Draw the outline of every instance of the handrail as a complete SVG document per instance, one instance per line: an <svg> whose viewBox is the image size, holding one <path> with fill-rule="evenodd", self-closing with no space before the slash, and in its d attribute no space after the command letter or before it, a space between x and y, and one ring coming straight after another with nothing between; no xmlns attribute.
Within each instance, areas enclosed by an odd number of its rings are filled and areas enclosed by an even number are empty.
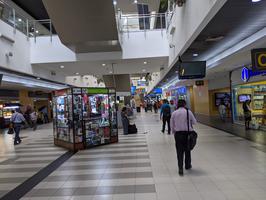
<svg viewBox="0 0 266 200"><path fill-rule="evenodd" d="M32 36L36 42L36 37L49 35L52 42L52 23L50 19L45 19L39 20L31 19L27 16L18 10L14 8L4 0L0 0L0 19L8 24L13 27L14 33L18 30L26 35L28 39Z"/></svg>
<svg viewBox="0 0 266 200"><path fill-rule="evenodd" d="M143 31L144 33L149 30L149 31L154 30L161 30L161 31L163 35L163 30L166 29L166 13L152 13L148 14L122 14L117 18L119 18L118 25L119 28L121 33L126 33L139 31Z"/></svg>

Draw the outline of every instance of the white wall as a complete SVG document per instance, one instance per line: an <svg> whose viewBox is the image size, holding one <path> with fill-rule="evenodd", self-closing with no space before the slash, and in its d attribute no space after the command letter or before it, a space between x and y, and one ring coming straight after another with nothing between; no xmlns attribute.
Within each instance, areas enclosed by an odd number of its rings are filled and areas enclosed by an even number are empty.
<svg viewBox="0 0 266 200"><path fill-rule="evenodd" d="M122 42L123 58L126 59L140 58L151 57L158 57L167 56L169 55L169 51L168 47L169 47L167 36L165 30L161 31L162 30L152 30L154 31L138 32L130 32L129 35L125 32L122 36Z"/></svg>
<svg viewBox="0 0 266 200"><path fill-rule="evenodd" d="M37 37L35 43L34 38L30 38L31 50L31 63L39 63L60 62L72 62L76 60L76 54L64 45L61 42L58 36L56 36L58 35L52 36L52 42L50 36L47 36Z"/></svg>
<svg viewBox="0 0 266 200"><path fill-rule="evenodd" d="M33 37L31 40L30 38L31 48L31 63L43 63L64 62L87 61L105 60L128 59L140 58L157 57L169 56L168 43L167 36L165 30L163 31L146 31L146 35L142 32L130 32L128 38L127 32L123 34L122 52L112 52L90 53L76 54L65 46L61 42L58 36L53 36L51 43L49 36L38 37L35 44Z"/></svg>
<svg viewBox="0 0 266 200"><path fill-rule="evenodd" d="M2 38L0 38L0 66L14 70L26 73L32 73L32 71L30 61L30 42L29 42L24 34L18 31L17 30L15 34L13 31L13 27L0 20L0 33L10 38L16 42L12 43L11 43L6 40ZM12 52L13 56L8 59L6 56L7 51L8 52Z"/></svg>

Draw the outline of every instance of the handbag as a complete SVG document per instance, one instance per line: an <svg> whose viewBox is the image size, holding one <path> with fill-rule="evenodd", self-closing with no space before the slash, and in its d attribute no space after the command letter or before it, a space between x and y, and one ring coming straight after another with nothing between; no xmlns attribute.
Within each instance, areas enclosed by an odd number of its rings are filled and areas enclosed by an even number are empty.
<svg viewBox="0 0 266 200"><path fill-rule="evenodd" d="M188 149L193 150L196 145L197 141L198 134L194 131L190 131L189 128L190 127L189 122L189 112L187 108L187 119L188 135Z"/></svg>
<svg viewBox="0 0 266 200"><path fill-rule="evenodd" d="M14 134L14 130L12 122L9 126L9 128L7 134Z"/></svg>

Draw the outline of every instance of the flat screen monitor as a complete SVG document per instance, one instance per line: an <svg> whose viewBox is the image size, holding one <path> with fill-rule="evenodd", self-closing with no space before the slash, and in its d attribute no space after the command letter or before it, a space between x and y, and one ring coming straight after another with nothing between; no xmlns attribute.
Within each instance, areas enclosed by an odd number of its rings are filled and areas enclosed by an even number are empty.
<svg viewBox="0 0 266 200"><path fill-rule="evenodd" d="M251 95L249 94L242 94L238 96L238 101L241 103L243 103L248 100L251 100Z"/></svg>
<svg viewBox="0 0 266 200"><path fill-rule="evenodd" d="M196 61L194 62L181 62L177 65L179 65L179 78L180 80L189 79L201 79L205 77L206 75L206 61Z"/></svg>

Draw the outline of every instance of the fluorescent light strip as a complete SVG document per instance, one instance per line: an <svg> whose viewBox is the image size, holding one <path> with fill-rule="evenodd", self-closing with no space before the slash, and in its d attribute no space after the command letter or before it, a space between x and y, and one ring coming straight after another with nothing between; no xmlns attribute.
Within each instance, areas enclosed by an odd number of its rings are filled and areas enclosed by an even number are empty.
<svg viewBox="0 0 266 200"><path fill-rule="evenodd" d="M61 86L57 84L53 84L46 82L35 80L34 80L23 78L16 76L12 76L4 74L2 80L2 81L11 83L15 83L24 85L28 87L39 87L49 89L58 90L66 88L66 86Z"/></svg>

